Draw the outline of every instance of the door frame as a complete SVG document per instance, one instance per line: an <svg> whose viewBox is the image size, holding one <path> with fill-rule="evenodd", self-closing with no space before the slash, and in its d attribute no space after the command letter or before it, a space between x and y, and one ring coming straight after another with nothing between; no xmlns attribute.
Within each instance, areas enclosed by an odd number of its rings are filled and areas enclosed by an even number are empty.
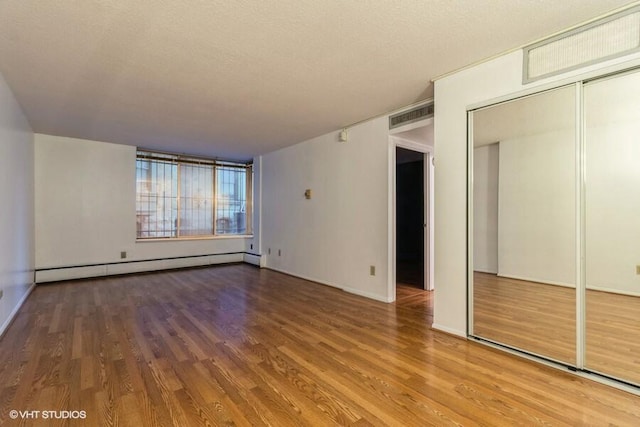
<svg viewBox="0 0 640 427"><path fill-rule="evenodd" d="M433 198L434 194L433 167L433 148L429 146L399 138L390 133L389 138L389 184L388 211L389 217L388 238L388 301L393 302L396 298L396 238L396 148L399 147L423 153L424 208L424 290L434 290L433 271L434 252L433 237ZM425 120L425 123L418 122L411 128L432 125L432 120Z"/></svg>

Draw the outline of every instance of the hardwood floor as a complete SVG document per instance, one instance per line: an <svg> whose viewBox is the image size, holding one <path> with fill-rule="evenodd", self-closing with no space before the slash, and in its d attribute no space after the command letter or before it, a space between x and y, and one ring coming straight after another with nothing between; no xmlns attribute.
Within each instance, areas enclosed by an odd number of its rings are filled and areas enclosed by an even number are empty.
<svg viewBox="0 0 640 427"><path fill-rule="evenodd" d="M424 305L413 298L385 304L282 274L245 265L236 265L70 282L37 287L0 341L0 425L110 426L301 425L409 426L442 425L640 425L640 397L430 329L429 293L424 293ZM85 420L10 419L10 411L87 411Z"/></svg>
<svg viewBox="0 0 640 427"><path fill-rule="evenodd" d="M586 335L585 365L588 369L638 384L640 384L640 297L616 294L592 290L587 290L586 301L585 331Z"/></svg>
<svg viewBox="0 0 640 427"><path fill-rule="evenodd" d="M575 365L576 340L575 313L575 289L500 277L495 275L475 272L474 277L474 331L475 335ZM590 370L640 385L640 304L640 297L616 294L586 289L585 329L585 367Z"/></svg>
<svg viewBox="0 0 640 427"><path fill-rule="evenodd" d="M474 272L474 334L478 336L502 343L546 357L571 364L576 362L576 311L575 289L501 277L491 274Z"/></svg>
<svg viewBox="0 0 640 427"><path fill-rule="evenodd" d="M415 317L419 316L423 317L424 324L430 326L433 322L433 291L426 291L423 289L417 288L411 285L406 285L399 283L396 286L396 305L398 310L412 310L411 314Z"/></svg>
<svg viewBox="0 0 640 427"><path fill-rule="evenodd" d="M396 259L396 280L398 284L409 286L420 289L424 289L424 263L419 260L411 259Z"/></svg>

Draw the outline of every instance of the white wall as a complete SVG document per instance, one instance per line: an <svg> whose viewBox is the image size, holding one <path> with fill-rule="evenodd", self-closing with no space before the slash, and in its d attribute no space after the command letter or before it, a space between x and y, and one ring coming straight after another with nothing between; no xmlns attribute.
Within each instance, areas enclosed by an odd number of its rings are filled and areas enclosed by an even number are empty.
<svg viewBox="0 0 640 427"><path fill-rule="evenodd" d="M519 136L496 143L475 148L473 163L473 218L474 271L481 271L507 277L565 286L575 286L576 221L575 200L575 141L573 132L556 131L535 135Z"/></svg>
<svg viewBox="0 0 640 427"><path fill-rule="evenodd" d="M640 64L638 55L624 57L572 71L562 75L541 80L524 86L522 82L522 51L518 50L442 78L435 82L435 156L436 160L435 241L435 276L436 284L434 307L434 328L466 337L467 321L467 242L466 238L467 218L467 110L485 103L496 102L504 98L513 97L525 91L533 91L545 87L565 83Z"/></svg>
<svg viewBox="0 0 640 427"><path fill-rule="evenodd" d="M27 120L2 75L0 75L0 198L2 205L0 216L0 291L4 294L0 300L0 334L4 331L31 289L33 281L34 259L34 194L33 165L34 161L33 134Z"/></svg>
<svg viewBox="0 0 640 427"><path fill-rule="evenodd" d="M245 238L227 238L195 240L144 242L136 242L135 201L135 169L136 147L47 135L35 134L35 197L36 249L35 256L37 269L76 265L98 264L137 260L144 260L245 251ZM93 267L71 270L56 270L38 274L38 281L42 281L178 267L219 262L242 261L243 255L234 255L188 260L175 260L151 263L136 263ZM120 251L128 252L125 260L120 259Z"/></svg>
<svg viewBox="0 0 640 427"><path fill-rule="evenodd" d="M638 140L640 133L640 74L633 74L592 83L585 87L586 171L586 287L590 288L640 296L640 275L636 275L636 265L640 265L640 144Z"/></svg>
<svg viewBox="0 0 640 427"><path fill-rule="evenodd" d="M262 165L262 250L268 267L283 271L383 301L393 300L388 287L389 167L390 146L388 138L388 118L384 116L350 128L348 132L348 142L339 142L337 131L264 155ZM312 199L306 200L304 196L305 189L312 189ZM374 277L369 274L371 264L377 269Z"/></svg>
<svg viewBox="0 0 640 427"><path fill-rule="evenodd" d="M556 131L536 135L519 137L500 142L499 163L499 175L498 274L502 276L544 283L575 287L576 255L576 199L575 136L573 131Z"/></svg>
<svg viewBox="0 0 640 427"><path fill-rule="evenodd" d="M498 206L499 162L499 143L474 148L473 169L474 174L473 187L473 219L474 271L497 274L498 270Z"/></svg>
<svg viewBox="0 0 640 427"><path fill-rule="evenodd" d="M457 335L466 336L467 320L466 290L467 275L467 108L473 104L513 92L521 88L521 76L518 72L521 66L521 52L518 51L449 76L435 82L435 231L435 276L434 327Z"/></svg>

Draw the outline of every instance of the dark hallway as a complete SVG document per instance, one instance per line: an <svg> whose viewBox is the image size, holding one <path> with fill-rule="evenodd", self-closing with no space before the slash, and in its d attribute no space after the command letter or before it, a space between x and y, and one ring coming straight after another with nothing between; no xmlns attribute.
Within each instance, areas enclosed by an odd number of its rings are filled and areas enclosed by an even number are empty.
<svg viewBox="0 0 640 427"><path fill-rule="evenodd" d="M424 166L423 153L396 147L396 283L420 288L424 288Z"/></svg>

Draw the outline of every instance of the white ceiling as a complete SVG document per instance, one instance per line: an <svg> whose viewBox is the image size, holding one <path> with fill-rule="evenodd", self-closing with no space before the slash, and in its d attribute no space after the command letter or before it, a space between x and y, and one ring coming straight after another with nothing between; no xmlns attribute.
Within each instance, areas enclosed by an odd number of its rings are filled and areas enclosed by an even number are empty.
<svg viewBox="0 0 640 427"><path fill-rule="evenodd" d="M295 143L432 96L431 78L527 43L628 3L622 0L316 0L0 0L0 71L12 88L35 132L121 143L171 151L244 159Z"/></svg>

